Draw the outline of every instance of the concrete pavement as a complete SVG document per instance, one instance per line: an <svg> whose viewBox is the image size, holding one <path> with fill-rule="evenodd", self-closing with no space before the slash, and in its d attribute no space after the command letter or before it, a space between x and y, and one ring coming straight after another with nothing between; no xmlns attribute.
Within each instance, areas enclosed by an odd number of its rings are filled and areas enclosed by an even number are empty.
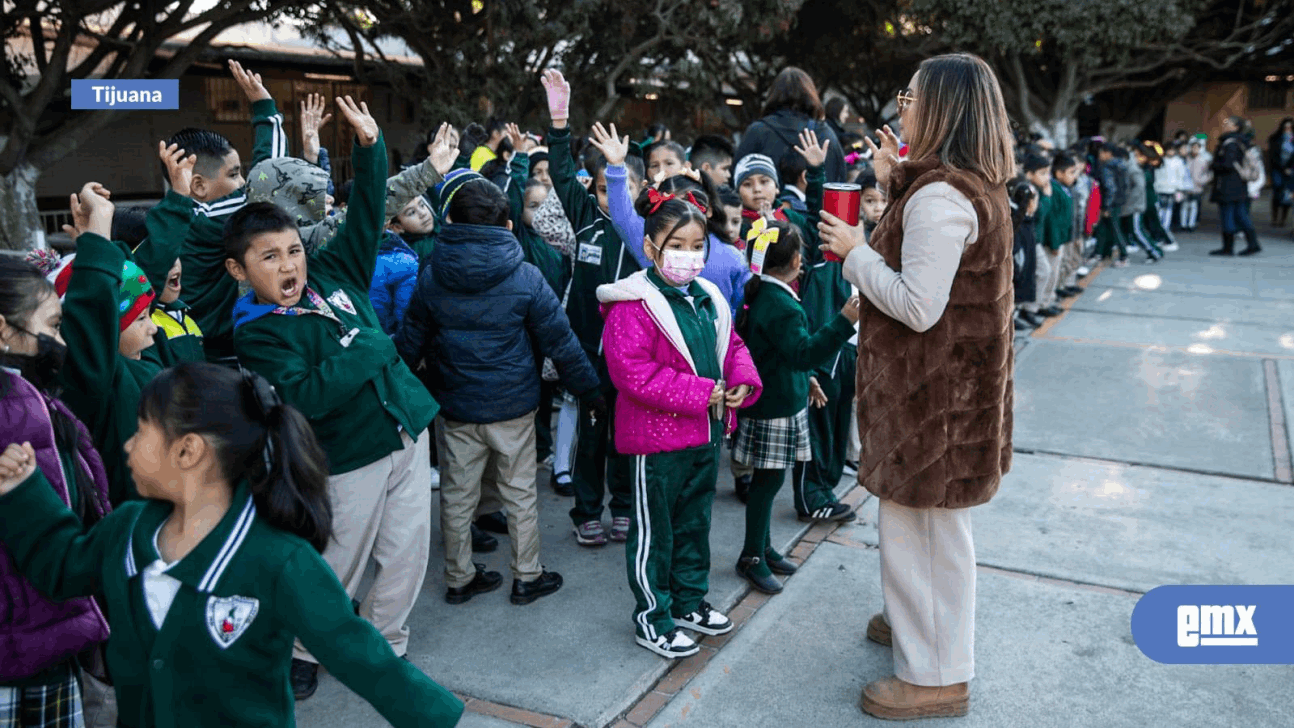
<svg viewBox="0 0 1294 728"><path fill-rule="evenodd" d="M1160 264L1101 270L1062 319L1018 343L1015 464L995 499L974 512L979 581L975 678L969 717L931 725L1000 726L1294 726L1294 707L1287 698L1294 673L1292 666L1165 666L1145 658L1132 642L1128 619L1139 594L1164 583L1293 583L1294 486L1290 464L1294 415L1294 245L1287 230L1263 237L1264 254L1250 258L1210 258L1217 233L1178 236L1183 247ZM411 659L436 679L471 700L463 726L838 726L879 724L856 708L861 685L891 672L888 650L862 640L866 620L881 607L873 498L862 502L860 523L834 530L815 527L792 555L808 559L781 596L751 598L731 570L741 543L742 512L726 469L721 473L713 538L712 601L742 621L735 634L706 640L703 654L674 667L633 644L622 549L587 551L574 546L563 500L540 485L545 564L568 577L564 591L523 608L507 604L506 588L454 608L444 603L439 548L433 554L426 590L412 618ZM384 724L369 707L326 674L315 697L297 706L303 728ZM775 509L775 540L786 544L804 535L784 490ZM497 569L507 564L504 550L481 559Z"/></svg>

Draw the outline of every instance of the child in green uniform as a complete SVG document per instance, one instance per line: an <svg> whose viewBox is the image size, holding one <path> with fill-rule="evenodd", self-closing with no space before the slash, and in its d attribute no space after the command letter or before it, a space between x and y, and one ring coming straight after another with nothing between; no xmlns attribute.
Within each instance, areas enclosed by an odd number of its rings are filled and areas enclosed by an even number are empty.
<svg viewBox="0 0 1294 728"><path fill-rule="evenodd" d="M644 246L653 268L597 289L607 323L603 334L609 374L621 397L615 411L617 450L633 456L634 511L626 551L627 574L637 603L634 614L636 643L669 659L698 653L700 647L678 627L713 636L731 631L733 622L705 602L710 568L709 535L721 440L735 425L735 409L755 403L762 387L746 347L732 328L727 302L717 285L698 277L707 255L707 198L699 190L675 196L648 189L636 204L644 223Z"/></svg>
<svg viewBox="0 0 1294 728"><path fill-rule="evenodd" d="M566 311L573 330L580 339L601 380L609 409L615 410L615 390L610 384L602 349L603 322L598 309L596 287L623 279L640 268L607 215L605 170L596 170L592 193L577 181L575 166L570 150L571 136L568 126L570 88L560 72L548 70L543 75L552 125L548 135L551 180L578 238L569 293L565 299ZM603 500L607 490L611 493L612 541L627 540L632 507L628 459L614 449L614 426L608 417L597 418L581 412L577 438L578 442L572 477L576 502L570 513L577 543L589 547L605 545L608 537L602 526ZM631 193L636 197L642 179L630 181Z"/></svg>
<svg viewBox="0 0 1294 728"><path fill-rule="evenodd" d="M438 406L400 358L390 337L384 333L368 296L385 217L387 151L375 119L349 99L338 99L339 107L357 135L351 158L356 173L345 222L332 242L306 257L295 219L271 202L251 203L230 217L226 233L226 263L233 278L248 283L252 291L238 301L233 311L235 348L240 364L269 378L288 400L305 414L327 453L331 469L330 494L337 515L334 540L323 555L352 596L357 596L369 554L382 566L359 611L380 630L398 654L405 654L409 631L405 623L423 583L429 556L430 528L430 463L428 427ZM303 647L297 649L293 688L303 699L314 692L317 666Z"/></svg>
<svg viewBox="0 0 1294 728"><path fill-rule="evenodd" d="M156 362L142 354L152 346L156 327L151 320L152 288L142 269L127 258L124 245L109 242L114 208L104 187L92 181L70 199L74 225L64 228L77 239L77 254L64 260L49 276L63 302L62 334L70 355L60 374L64 403L87 425L104 460L113 506L135 497L121 448L136 430L135 408L141 388L160 370Z"/></svg>
<svg viewBox="0 0 1294 728"><path fill-rule="evenodd" d="M119 725L137 727L294 726L288 667L295 634L326 662L332 674L368 701L393 725L438 727L456 725L464 704L392 651L380 633L353 613L349 597L319 553L330 538L332 516L327 494L325 458L303 415L283 403L264 379L204 363L186 363L164 372L146 386L139 399L137 432L125 445L138 491L146 500L130 502L85 532L37 468L31 445L11 445L0 458L0 536L22 570L43 592L62 599L97 594L107 603L111 630L106 658L117 695Z"/></svg>
<svg viewBox="0 0 1294 728"><path fill-rule="evenodd" d="M179 298L182 291L182 261L179 254L193 221L194 201L190 198L193 169L198 158L173 145L169 147L159 141L159 153L167 169L171 187L162 202L151 209L146 217L147 237L134 252L134 256L149 277L157 297L152 319L158 328L155 340L157 357L164 368L186 361L204 361L203 333L189 312L190 306ZM173 260L168 269L163 272L159 266L169 259Z"/></svg>
<svg viewBox="0 0 1294 728"><path fill-rule="evenodd" d="M837 316L817 332L809 334L806 314L790 284L799 278L802 265L802 240L796 227L781 221L755 222L749 250L756 277L746 284L746 310L737 318L737 330L746 343L765 389L759 401L741 415L733 455L736 462L754 469L746 512L746 540L736 570L757 589L766 593L780 593L783 584L772 573L793 574L796 566L782 557L770 544L771 505L784 480L787 468L811 458L807 411L809 398L822 398L821 389L810 390L808 373L836 356L842 346L853 334L859 311L857 295L848 299Z"/></svg>

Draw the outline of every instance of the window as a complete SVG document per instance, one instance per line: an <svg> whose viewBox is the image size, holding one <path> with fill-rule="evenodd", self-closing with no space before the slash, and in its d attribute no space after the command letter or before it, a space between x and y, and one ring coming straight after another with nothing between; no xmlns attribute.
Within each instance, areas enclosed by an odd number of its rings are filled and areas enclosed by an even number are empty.
<svg viewBox="0 0 1294 728"><path fill-rule="evenodd" d="M1256 81L1248 83L1248 109L1256 109L1280 110L1285 108L1287 94L1290 84L1282 80L1277 82L1265 81Z"/></svg>

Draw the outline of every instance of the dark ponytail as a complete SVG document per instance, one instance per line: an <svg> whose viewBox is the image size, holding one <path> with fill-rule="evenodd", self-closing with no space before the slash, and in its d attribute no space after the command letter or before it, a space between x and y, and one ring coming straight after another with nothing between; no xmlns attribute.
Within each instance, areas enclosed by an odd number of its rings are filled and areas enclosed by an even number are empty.
<svg viewBox="0 0 1294 728"><path fill-rule="evenodd" d="M644 219L644 234L653 241L661 241L666 240L682 228L692 223L699 224L703 230L708 230L708 212L710 207L709 198L697 187L683 189L673 192L666 189L664 182L660 190L645 188L640 194L635 203L635 212ZM653 192L674 195L673 199L666 200L658 205L652 200ZM709 251L709 242L707 238L706 245L707 258ZM687 181L695 186L695 181L684 177ZM665 181L667 183L680 178L675 177ZM692 195L692 201L688 201L688 194Z"/></svg>
<svg viewBox="0 0 1294 728"><path fill-rule="evenodd" d="M677 175L663 181L658 188L661 193L684 195L689 191L699 191L705 195L703 202L707 208L707 232L721 241L725 238L726 217L722 207L719 189L708 174L702 171L698 171L700 182L687 175Z"/></svg>
<svg viewBox="0 0 1294 728"><path fill-rule="evenodd" d="M322 553L332 535L332 513L327 491L328 466L325 455L304 416L293 407L282 402L270 383L252 372L239 373L217 365L188 362L158 374L142 391L138 413L140 420L157 424L170 441L187 434L201 435L213 448L223 475L233 484L247 479L260 517L272 526L301 537Z"/></svg>
<svg viewBox="0 0 1294 728"><path fill-rule="evenodd" d="M794 260L795 253L801 251L803 241L798 227L785 221L775 220L768 222L768 228L779 230L778 241L771 243L766 250L762 270L767 275L787 269ZM749 309L759 295L764 283L759 275L753 275L744 286L744 304L736 319L735 329L743 339L749 335ZM746 253L748 257L753 255L755 241L751 240L747 244Z"/></svg>

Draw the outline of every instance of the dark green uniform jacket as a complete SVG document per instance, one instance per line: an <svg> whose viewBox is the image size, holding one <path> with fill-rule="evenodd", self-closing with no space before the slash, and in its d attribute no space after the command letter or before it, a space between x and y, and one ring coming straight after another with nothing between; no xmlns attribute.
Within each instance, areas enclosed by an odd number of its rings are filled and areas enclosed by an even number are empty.
<svg viewBox="0 0 1294 728"><path fill-rule="evenodd" d="M1053 213L1054 196L1042 194L1042 191L1035 188L1038 198L1038 205L1035 216L1036 244L1046 245L1046 238L1047 232L1051 223L1050 220Z"/></svg>
<svg viewBox="0 0 1294 728"><path fill-rule="evenodd" d="M328 456L332 475L349 472L374 462L401 448L400 428L416 439L436 416L437 404L400 358L389 336L384 333L368 295L382 235L387 162L385 142L381 138L371 147L354 146L352 157L355 177L346 220L335 239L308 258L307 286L325 299L337 320L321 315L278 315L274 305L256 304L254 292L239 300L235 309L235 348L240 364L266 377L284 397L307 417ZM303 294L299 307L314 308Z"/></svg>
<svg viewBox="0 0 1294 728"><path fill-rule="evenodd" d="M822 366L836 356L841 346L855 334L853 324L839 313L824 327L810 335L804 309L789 290L766 278L761 278L759 289L753 299L747 298L747 319L743 337L763 384L763 393L756 403L742 412L742 416L754 419L773 419L792 416L808 406L809 372Z"/></svg>
<svg viewBox="0 0 1294 728"><path fill-rule="evenodd" d="M184 298L191 305L194 316L204 334L204 345L209 361L233 357L233 323L230 315L238 294L238 283L226 272L223 230L228 217L246 204L246 189L242 188L220 199L197 205L191 229L181 252L183 259L182 285ZM252 103L252 119L254 134L253 156L250 163L242 162L245 174L263 160L286 155L287 149L281 117L273 100L262 100Z"/></svg>
<svg viewBox="0 0 1294 728"><path fill-rule="evenodd" d="M303 539L272 527L257 517L255 504L245 483L234 491L230 508L212 532L165 573L182 583L158 630L146 603L142 571L159 558L155 536L174 508L169 502L148 500L125 504L85 533L74 515L62 504L39 470L0 500L0 535L21 570L41 591L57 599L100 594L108 607L111 631L106 653L118 704L118 725L126 728L289 727L295 724L289 673L294 637L298 637L331 673L366 700L395 726L444 727L456 725L464 704L395 653L383 637L353 611L349 596L319 554Z"/></svg>
<svg viewBox="0 0 1294 728"><path fill-rule="evenodd" d="M1046 247L1053 251L1058 251L1066 244L1070 242L1073 223L1073 199L1071 193L1058 181L1053 178L1050 182L1052 191L1050 207L1047 218L1043 242Z"/></svg>
<svg viewBox="0 0 1294 728"><path fill-rule="evenodd" d="M109 480L110 499L114 506L136 495L134 485L122 446L137 430L137 408L142 387L161 369L147 349L142 360L131 360L119 355L118 293L122 280L122 267L126 260L125 244L115 244L96 234L84 233L77 238L77 252L63 305L62 336L70 352L59 376L65 391L61 398L87 426L103 459Z"/></svg>
<svg viewBox="0 0 1294 728"><path fill-rule="evenodd" d="M130 255L148 277L159 300L165 288L169 272L180 254L194 219L195 204L192 199L170 190L161 202L150 210L146 218L148 236ZM190 307L182 298L168 304L157 303L152 318L158 327L153 348L144 354L165 368L187 361L205 361L202 330L190 314Z"/></svg>
<svg viewBox="0 0 1294 728"><path fill-rule="evenodd" d="M577 242L569 295L565 298L567 314L573 329L593 362L600 362L603 324L596 293L598 285L615 282L639 270L639 266L624 244L609 217L601 211L595 196L577 181L575 165L570 150L571 134L569 129L549 129L550 175L563 207L576 235ZM611 388L604 365L598 364L599 374L605 390Z"/></svg>

